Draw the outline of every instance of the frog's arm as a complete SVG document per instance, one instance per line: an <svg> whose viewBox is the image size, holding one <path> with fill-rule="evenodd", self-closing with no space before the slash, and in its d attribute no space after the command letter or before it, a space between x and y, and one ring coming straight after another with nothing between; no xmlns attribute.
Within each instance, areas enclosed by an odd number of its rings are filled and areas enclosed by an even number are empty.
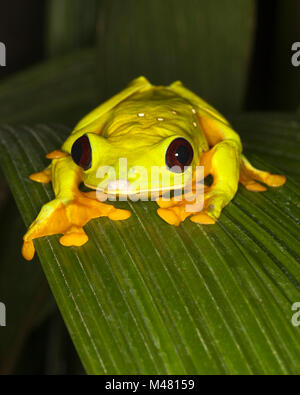
<svg viewBox="0 0 300 395"><path fill-rule="evenodd" d="M94 197L94 193L81 193L78 188L83 179L83 170L75 164L69 154L57 159L53 159L51 166L42 173L37 173L31 177L40 182L46 182L52 180L53 188L55 195L55 199L43 206L38 216L25 235L22 253L25 259L30 260L33 258L35 251L33 240L40 237L57 234L64 234L60 239L60 243L65 246L80 246L84 244L88 241L88 237L82 227L88 223L91 219L106 216L114 220L120 220L128 218L131 215L129 211L117 209L111 205L99 202ZM45 178L40 175L46 172ZM51 170L51 177L48 171Z"/></svg>
<svg viewBox="0 0 300 395"><path fill-rule="evenodd" d="M227 120L212 107L192 92L185 88L180 82L176 82L168 88L180 95L189 101L193 106L198 115L199 122L205 135L211 149L202 154L200 163L204 168L204 176L211 174L213 177L213 183L210 187L206 189L204 196L204 207L203 211L199 213L189 214L185 213L185 205L188 202L181 202L170 206L169 202L167 208L161 200L157 202L161 207L158 211L159 215L169 222L174 224L178 224L190 214L192 221L205 224L209 223L213 223L218 219L223 208L232 200L236 193L239 180L248 190L261 191L267 189L263 186L255 181L259 181L264 183L269 186L281 186L286 180L285 176L275 175L255 169L246 158L242 154L242 146L239 135L235 132Z"/></svg>

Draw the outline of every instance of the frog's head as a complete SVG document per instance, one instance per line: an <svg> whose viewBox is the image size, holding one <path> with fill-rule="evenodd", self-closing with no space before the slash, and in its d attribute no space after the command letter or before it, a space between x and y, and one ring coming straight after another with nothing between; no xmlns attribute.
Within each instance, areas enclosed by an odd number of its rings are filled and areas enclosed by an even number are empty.
<svg viewBox="0 0 300 395"><path fill-rule="evenodd" d="M108 194L119 195L142 194L152 192L161 192L183 188L187 183L191 182L194 168L199 162L199 156L197 148L197 144L192 135L179 128L158 128L154 126L143 130L134 125L127 125L127 128L110 135L87 133L76 140L72 147L72 156L74 161L84 169L84 184L91 188L101 190Z"/></svg>

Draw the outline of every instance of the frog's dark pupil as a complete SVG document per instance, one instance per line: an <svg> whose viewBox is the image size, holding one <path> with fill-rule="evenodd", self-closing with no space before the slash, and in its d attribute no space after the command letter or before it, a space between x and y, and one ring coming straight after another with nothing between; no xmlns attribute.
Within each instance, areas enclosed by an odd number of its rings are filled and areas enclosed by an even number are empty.
<svg viewBox="0 0 300 395"><path fill-rule="evenodd" d="M84 135L77 140L76 140L72 147L71 154L74 161L77 165L81 167L85 170L87 170L91 167L92 161L92 154L89 139L86 135Z"/></svg>
<svg viewBox="0 0 300 395"><path fill-rule="evenodd" d="M76 141L73 145L72 150L72 157L74 161L77 165L79 165L82 154L82 147L80 142Z"/></svg>
<svg viewBox="0 0 300 395"><path fill-rule="evenodd" d="M176 154L175 154L178 161L180 163L183 165L186 165L188 162L190 157L190 153L189 149L185 146L184 145L180 145L177 149L177 150Z"/></svg>
<svg viewBox="0 0 300 395"><path fill-rule="evenodd" d="M173 172L178 173L184 172L184 166L188 166L192 163L193 157L193 149L190 143L186 139L182 138L175 138L170 144L166 152L166 164L169 170Z"/></svg>

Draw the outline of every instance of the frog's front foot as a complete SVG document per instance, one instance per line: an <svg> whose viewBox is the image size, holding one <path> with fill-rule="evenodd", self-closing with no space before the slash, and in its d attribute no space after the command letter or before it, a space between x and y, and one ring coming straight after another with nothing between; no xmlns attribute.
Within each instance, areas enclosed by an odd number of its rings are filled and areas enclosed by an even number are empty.
<svg viewBox="0 0 300 395"><path fill-rule="evenodd" d="M40 172L32 174L28 177L32 180L39 183L50 183L52 179L51 170L50 168L46 168L46 169Z"/></svg>
<svg viewBox="0 0 300 395"><path fill-rule="evenodd" d="M180 201L175 197L167 200L162 197L156 200L159 207L157 211L158 214L163 220L172 225L179 226L186 218L190 217L195 222L193 217L201 216L202 223L209 224L215 223L214 219L208 215L206 211L202 211L205 209L205 202L207 194L208 189L205 185L204 190L200 190L200 193L196 195L194 192L190 192L184 195Z"/></svg>
<svg viewBox="0 0 300 395"><path fill-rule="evenodd" d="M113 206L108 204L102 203L92 198L91 195L78 192L73 200L67 201L58 198L44 205L36 220L32 224L24 237L24 242L22 252L25 259L30 260L34 258L35 250L33 240L37 238L57 234L63 235L60 239L60 243L65 246L81 246L89 240L83 228L91 219L105 216L113 220L123 220L129 218L131 214L129 211L117 209Z"/></svg>
<svg viewBox="0 0 300 395"><path fill-rule="evenodd" d="M204 199L204 206L202 211L191 216L191 221L196 223L203 224L214 224L220 216L222 210L227 203L230 199L229 194L225 192L212 187L213 188L209 188L205 194Z"/></svg>
<svg viewBox="0 0 300 395"><path fill-rule="evenodd" d="M158 198L157 203L160 206L157 210L158 215L166 222L172 225L179 226L181 222L183 222L186 218L192 214L186 211L185 202L175 202L173 199L169 202L163 200Z"/></svg>
<svg viewBox="0 0 300 395"><path fill-rule="evenodd" d="M161 198L157 200L157 204L161 207L157 211L158 215L168 223L177 226L189 216L192 222L203 224L214 224L219 217L224 206L228 203L229 197L228 193L224 192L215 188L211 188L205 187L204 192L204 197L198 197L192 202L184 199L178 203L173 197L170 201L165 201Z"/></svg>

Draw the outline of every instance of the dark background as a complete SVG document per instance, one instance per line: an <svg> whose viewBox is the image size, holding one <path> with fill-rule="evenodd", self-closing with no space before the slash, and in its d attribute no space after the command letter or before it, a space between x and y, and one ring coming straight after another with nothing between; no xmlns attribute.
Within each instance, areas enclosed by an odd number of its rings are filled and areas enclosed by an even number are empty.
<svg viewBox="0 0 300 395"><path fill-rule="evenodd" d="M15 123L62 122L72 126L84 113L98 102L123 87L137 73L150 75L152 81L165 83L169 78L181 78L181 73L189 79L188 67L208 74L187 81L188 86L199 94L203 91L219 109L228 113L251 111L296 112L299 108L300 69L291 66L292 44L300 39L300 0L259 0L255 2L256 11L242 18L251 25L245 47L246 61L231 72L223 68L231 61L231 55L222 52L222 23L226 24L232 10L219 11L224 0L211 0L204 15L213 15L209 32L205 30L205 19L203 31L194 31L192 10L182 17L182 4L195 5L201 18L202 0L197 9L197 0L151 0L151 11L148 2L141 0L138 8L135 0L9 0L0 0L0 41L6 44L7 52L7 67L0 67L0 123ZM19 252L24 227L4 180L0 175L0 219L5 236L1 236L2 256L0 267L0 300L9 300L9 327L0 329L0 373L45 374L83 373L81 366L40 267L25 263L21 258ZM207 41L220 28L218 47L202 47L197 45L197 34L207 34ZM89 56L79 51L94 47L96 79L89 78L90 69ZM235 75L245 82L245 88L235 87L237 100L227 103L232 94L230 84L234 85ZM230 85L225 89L214 82L222 79ZM209 55L213 61L212 67L203 65ZM238 38L234 37L234 26L232 26L232 40L238 44ZM235 14L234 19L238 25L239 15ZM68 79L72 73L79 78ZM174 46L175 35L179 44ZM234 0L241 6L242 0ZM205 35L200 43L205 44ZM66 56L67 61L61 61Z"/></svg>
<svg viewBox="0 0 300 395"><path fill-rule="evenodd" d="M247 85L247 90L243 106L243 110L288 110L293 111L298 108L299 74L290 64L292 42L299 41L299 27L300 3L296 0L265 0L256 2L256 21L255 34ZM0 69L0 78L2 79L18 71L22 70L47 58L47 47L45 43L47 34L47 9L48 5L46 0L9 0L11 1L1 0L0 5L1 9L0 18L0 38L7 46L8 67ZM94 40L90 36L83 45L92 45Z"/></svg>

